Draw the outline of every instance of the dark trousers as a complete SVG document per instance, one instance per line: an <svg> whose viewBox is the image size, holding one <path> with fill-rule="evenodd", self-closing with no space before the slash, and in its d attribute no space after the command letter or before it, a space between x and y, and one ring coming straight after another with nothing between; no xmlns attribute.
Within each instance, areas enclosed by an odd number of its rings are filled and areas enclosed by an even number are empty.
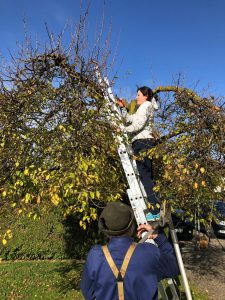
<svg viewBox="0 0 225 300"><path fill-rule="evenodd" d="M145 189L147 196L147 198L148 202L154 206L159 202L159 200L156 193L153 191L154 183L153 175L152 160L145 155L143 160L136 160L137 168L139 172L140 178L141 181ZM155 146L154 140L150 139L141 139L133 142L132 145L133 151L135 156L139 156L141 152L145 152ZM159 209L155 208L152 212L153 213L158 213Z"/></svg>

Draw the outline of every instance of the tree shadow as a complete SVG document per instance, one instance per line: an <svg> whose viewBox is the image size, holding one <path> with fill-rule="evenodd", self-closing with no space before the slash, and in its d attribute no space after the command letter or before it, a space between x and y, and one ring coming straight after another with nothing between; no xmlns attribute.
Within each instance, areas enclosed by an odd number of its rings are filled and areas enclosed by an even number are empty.
<svg viewBox="0 0 225 300"><path fill-rule="evenodd" d="M68 292L68 290L73 290L80 291L80 284L84 261L70 260L68 262L67 260L63 266L56 269L54 270L60 274L60 280L58 284L58 289L60 293Z"/></svg>
<svg viewBox="0 0 225 300"><path fill-rule="evenodd" d="M186 269L196 273L197 274L201 276L202 275L209 274L207 275L212 275L216 278L221 278L221 276L224 276L224 266L223 262L225 258L225 253L222 248L217 245L215 239L214 241L212 240L209 245L207 249L201 249L197 248L194 242L195 241L191 241L189 247L189 251L185 253L182 254L185 266Z"/></svg>
<svg viewBox="0 0 225 300"><path fill-rule="evenodd" d="M98 234L98 229L97 222L93 222L87 230L83 230L79 225L79 220L72 215L67 217L67 219L63 221L64 231L64 245L65 257L68 259L64 261L63 265L55 270L55 271L59 273L61 279L58 284L59 291L64 292L70 290L75 290L80 291L80 285L83 268L86 257L88 252L93 245L99 243L99 244L103 243L102 236Z"/></svg>

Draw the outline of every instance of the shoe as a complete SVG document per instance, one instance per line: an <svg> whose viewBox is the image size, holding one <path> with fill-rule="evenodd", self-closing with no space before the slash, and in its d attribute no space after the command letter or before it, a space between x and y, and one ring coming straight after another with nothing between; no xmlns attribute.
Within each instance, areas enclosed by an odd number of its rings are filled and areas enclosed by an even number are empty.
<svg viewBox="0 0 225 300"><path fill-rule="evenodd" d="M152 221L156 221L160 220L160 213L154 214L153 215L150 211L149 213L147 213L146 217L147 221L151 222Z"/></svg>

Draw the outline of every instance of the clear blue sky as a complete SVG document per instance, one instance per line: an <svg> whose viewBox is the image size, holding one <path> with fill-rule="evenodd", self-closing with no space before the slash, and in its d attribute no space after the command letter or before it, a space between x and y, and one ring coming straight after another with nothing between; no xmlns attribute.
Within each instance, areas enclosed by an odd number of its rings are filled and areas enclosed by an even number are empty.
<svg viewBox="0 0 225 300"><path fill-rule="evenodd" d="M225 0L219 0L92 0L88 24L88 28L91 37L100 25L102 13L104 9L106 28L112 20L112 50L117 52L116 68L119 72L119 78L115 86L114 90L118 95L131 97L136 93L136 85L148 85L152 87L171 84L179 72L185 76L186 86L193 88L198 81L197 90L209 87L210 92L217 96L225 95ZM80 13L80 0L0 0L0 52L6 57L9 50L13 51L16 47L16 41L22 41L24 37L24 26L23 19L25 18L29 29L33 37L37 36L44 43L46 39L45 26L46 21L51 30L58 33L62 28L67 20L76 23ZM83 0L83 6L88 2Z"/></svg>

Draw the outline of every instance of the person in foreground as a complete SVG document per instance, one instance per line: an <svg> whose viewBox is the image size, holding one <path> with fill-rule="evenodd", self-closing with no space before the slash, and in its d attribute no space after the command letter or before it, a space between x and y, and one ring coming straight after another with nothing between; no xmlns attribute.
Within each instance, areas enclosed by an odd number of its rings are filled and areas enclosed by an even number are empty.
<svg viewBox="0 0 225 300"><path fill-rule="evenodd" d="M138 244L134 243L132 236L135 230L134 215L130 206L119 202L111 202L106 205L99 218L99 229L110 239L107 247L99 245L95 245L88 254L83 273L81 284L81 290L86 300L115 300L119 299L132 300L154 300L158 299L158 282L164 278L170 278L178 275L178 268L176 258L174 254L172 246L162 232L152 234L148 237L153 239L156 245L147 242ZM138 226L137 233L138 237L141 237L142 233L152 229L151 225L147 224ZM113 272L108 262L110 255L116 266ZM116 274L115 269L122 271ZM107 250L108 248L109 254L107 259ZM123 264L125 256L127 258ZM127 263L126 267L123 266Z"/></svg>

